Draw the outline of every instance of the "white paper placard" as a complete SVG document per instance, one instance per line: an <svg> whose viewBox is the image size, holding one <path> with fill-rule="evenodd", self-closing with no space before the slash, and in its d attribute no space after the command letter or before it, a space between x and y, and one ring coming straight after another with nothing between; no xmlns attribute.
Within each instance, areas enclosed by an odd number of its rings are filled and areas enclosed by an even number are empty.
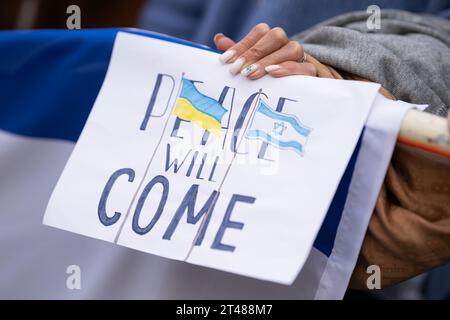
<svg viewBox="0 0 450 320"><path fill-rule="evenodd" d="M119 32L116 39L108 72L81 136L52 194L44 219L44 224L158 255L261 279L287 284L292 284L305 262L341 177L355 147L380 85L368 83L297 76L275 79L267 76L253 82L242 76L232 76L224 65L219 62L217 53L169 41ZM204 122L180 120L172 113L186 95L196 111ZM201 128L219 117L221 128L216 135ZM219 107L213 103L218 103L226 110L219 116Z"/></svg>

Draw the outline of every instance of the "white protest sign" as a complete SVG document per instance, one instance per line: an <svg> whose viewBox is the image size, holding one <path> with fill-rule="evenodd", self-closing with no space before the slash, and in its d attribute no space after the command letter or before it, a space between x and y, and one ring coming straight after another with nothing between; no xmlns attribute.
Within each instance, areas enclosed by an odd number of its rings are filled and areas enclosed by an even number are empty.
<svg viewBox="0 0 450 320"><path fill-rule="evenodd" d="M118 32L106 77L81 136L52 194L44 219L44 224L161 256L285 284L291 284L304 264L344 171L360 136L378 89L376 84L298 76L275 79L268 76L254 82L241 76L232 76L218 60L217 53L169 41Z"/></svg>

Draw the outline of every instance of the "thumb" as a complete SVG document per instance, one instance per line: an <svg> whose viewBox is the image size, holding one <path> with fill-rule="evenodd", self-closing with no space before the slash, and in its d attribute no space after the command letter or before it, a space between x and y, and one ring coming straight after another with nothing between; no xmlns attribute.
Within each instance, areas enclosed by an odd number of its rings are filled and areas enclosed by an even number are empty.
<svg viewBox="0 0 450 320"><path fill-rule="evenodd" d="M221 33L219 33L214 36L214 42L216 46L219 51L223 52L235 45L235 41L227 37Z"/></svg>

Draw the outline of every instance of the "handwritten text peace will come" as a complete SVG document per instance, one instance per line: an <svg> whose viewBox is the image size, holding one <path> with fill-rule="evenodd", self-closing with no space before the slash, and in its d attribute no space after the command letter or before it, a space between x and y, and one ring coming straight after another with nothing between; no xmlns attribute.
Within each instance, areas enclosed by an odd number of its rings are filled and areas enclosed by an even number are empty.
<svg viewBox="0 0 450 320"><path fill-rule="evenodd" d="M150 232L163 214L171 187L169 179L163 173L155 176L145 185L140 194L136 197L137 203L132 218L132 230L139 235L144 235ZM207 200L202 204L197 204L197 197L200 185L195 183L189 186L177 209L172 214L173 216L162 237L165 240L170 240L184 214L187 214L187 223L196 224L204 218L205 222L201 224L194 245L201 245L217 200L221 196L219 190L213 190ZM176 174L183 174L188 177L209 182L215 182L215 173L220 157L215 158L212 166L208 172L204 172L204 164L207 156L206 152L202 157L198 157L198 151L189 153L193 156L188 162L184 159L171 158L171 146L169 142L166 146L164 172L171 170ZM234 252L235 245L221 243L226 229L243 229L244 223L232 220L232 214L241 205L253 205L257 198L248 195L232 194L224 213L222 221L211 244L212 249ZM115 212L111 215L106 212L106 205L112 189L117 183L135 183L135 171L131 168L120 168L111 174L105 185L100 198L98 208L99 221L105 226L111 226L117 223L123 213ZM243 106L239 110L239 114L232 129L228 123L221 127L226 133L232 133L231 142L229 146L231 152L236 153L239 132L243 127L245 119L249 112L251 106L261 92L255 92L248 97ZM140 227L139 219L145 203L150 193L156 187L162 191L157 208L148 224ZM163 78L168 77L173 80L172 75L158 74L152 96L139 130L146 130L148 125ZM235 89L225 86L222 91L218 100L221 105L229 93L234 97ZM176 118L170 136L175 139L182 139L177 133L183 120ZM279 97L277 111L281 111L286 101L295 101L285 97ZM261 149L258 153L258 159L271 161L265 158L266 145L262 144ZM205 131L199 145L204 146L210 137L209 133ZM196 162L200 163L195 173L193 169ZM232 98L229 113L233 112L233 100ZM195 208L200 208L196 213ZM185 171L180 169L184 166ZM177 188L181 187L178 183ZM175 81L171 82L175 85Z"/></svg>

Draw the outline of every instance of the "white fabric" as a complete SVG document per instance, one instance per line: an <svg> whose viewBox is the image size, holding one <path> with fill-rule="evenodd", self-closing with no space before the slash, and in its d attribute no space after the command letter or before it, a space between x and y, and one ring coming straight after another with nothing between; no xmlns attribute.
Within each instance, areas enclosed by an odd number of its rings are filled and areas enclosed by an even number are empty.
<svg viewBox="0 0 450 320"><path fill-rule="evenodd" d="M414 106L400 101L395 102L378 95L375 104L367 121L354 171L342 217L339 225L334 248L329 258L316 295L316 299L340 299L344 295L359 253L366 230L393 151L402 120L407 111Z"/></svg>

